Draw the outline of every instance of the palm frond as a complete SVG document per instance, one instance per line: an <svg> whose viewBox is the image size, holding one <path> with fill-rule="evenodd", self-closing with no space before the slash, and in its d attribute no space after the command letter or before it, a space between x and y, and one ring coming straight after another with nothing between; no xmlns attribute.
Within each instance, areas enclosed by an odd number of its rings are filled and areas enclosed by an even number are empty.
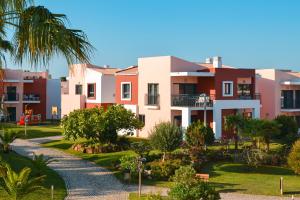
<svg viewBox="0 0 300 200"><path fill-rule="evenodd" d="M16 29L14 37L14 42L16 45L16 50L15 57L18 62L22 63L23 59L27 58L32 64L36 65L40 63L47 64L52 57L62 54L66 59L69 64L79 61L82 62L89 62L91 51L93 48L87 39L86 35L81 31L69 29L66 26L66 16L61 14L56 14L52 13L46 8L42 6L31 6L24 10L20 16L18 27Z"/></svg>

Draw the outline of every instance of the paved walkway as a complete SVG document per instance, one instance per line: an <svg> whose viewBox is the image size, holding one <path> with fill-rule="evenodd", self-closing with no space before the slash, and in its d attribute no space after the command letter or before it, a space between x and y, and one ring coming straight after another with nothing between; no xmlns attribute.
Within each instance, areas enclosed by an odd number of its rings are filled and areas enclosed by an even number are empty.
<svg viewBox="0 0 300 200"><path fill-rule="evenodd" d="M50 164L49 167L56 171L64 180L67 186L68 194L65 200L124 200L128 199L128 193L137 191L137 186L126 186L119 182L110 171L98 166L93 163L55 149L42 147L38 144L50 141L61 139L60 135L55 137L40 138L25 140L18 139L12 144L13 150L22 155L32 158L32 153L41 154L53 158L58 161ZM233 193L223 193L221 195L222 199L227 200L271 200L292 199L289 197L286 198L267 196L249 195ZM153 193L160 192L165 195L168 191L164 188L160 188L149 186L144 186L142 193ZM300 200L300 198L296 199Z"/></svg>

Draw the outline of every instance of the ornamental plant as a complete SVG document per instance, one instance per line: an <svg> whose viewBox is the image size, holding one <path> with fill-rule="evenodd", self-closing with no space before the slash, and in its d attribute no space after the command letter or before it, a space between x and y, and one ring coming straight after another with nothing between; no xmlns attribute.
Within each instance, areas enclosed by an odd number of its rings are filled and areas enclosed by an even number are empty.
<svg viewBox="0 0 300 200"><path fill-rule="evenodd" d="M150 133L149 137L150 143L154 149L155 149L159 150L163 152L162 161L164 162L167 153L168 153L176 149L181 145L182 141L182 130L177 126L169 122L163 122L154 126L154 127Z"/></svg>
<svg viewBox="0 0 300 200"><path fill-rule="evenodd" d="M293 145L293 146L290 153L289 153L287 161L288 161L288 164L291 168L296 174L300 174L300 140L297 140Z"/></svg>

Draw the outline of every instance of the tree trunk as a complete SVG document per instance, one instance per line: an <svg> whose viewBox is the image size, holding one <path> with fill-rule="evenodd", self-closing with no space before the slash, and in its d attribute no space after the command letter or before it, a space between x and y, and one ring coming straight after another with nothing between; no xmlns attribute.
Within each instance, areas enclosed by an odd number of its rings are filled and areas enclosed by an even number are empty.
<svg viewBox="0 0 300 200"><path fill-rule="evenodd" d="M166 152L163 152L162 162L166 161L165 160L166 154Z"/></svg>
<svg viewBox="0 0 300 200"><path fill-rule="evenodd" d="M238 150L238 135L236 133L234 136L235 150Z"/></svg>

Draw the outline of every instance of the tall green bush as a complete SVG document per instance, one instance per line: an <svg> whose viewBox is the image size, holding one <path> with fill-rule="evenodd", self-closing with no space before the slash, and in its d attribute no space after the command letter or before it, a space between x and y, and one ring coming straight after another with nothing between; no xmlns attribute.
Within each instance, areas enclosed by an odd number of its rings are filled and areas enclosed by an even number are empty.
<svg viewBox="0 0 300 200"><path fill-rule="evenodd" d="M294 118L290 116L280 115L275 118L275 120L279 125L280 131L278 135L277 136L278 139L282 139L280 140L283 141L289 144L293 144L293 142L297 140L298 136L297 134L298 132L298 127L297 123Z"/></svg>
<svg viewBox="0 0 300 200"><path fill-rule="evenodd" d="M212 145L215 139L213 131L211 127L207 126L205 126L202 122L198 121L197 122L193 122L189 127L188 125L186 136L186 141L188 144L190 146L199 148L204 146L205 145Z"/></svg>
<svg viewBox="0 0 300 200"><path fill-rule="evenodd" d="M300 140L297 140L294 144L291 150L291 151L288 156L288 164L293 170L296 174L300 174Z"/></svg>
<svg viewBox="0 0 300 200"><path fill-rule="evenodd" d="M154 149L160 150L163 152L163 156L162 161L164 161L166 153L170 152L174 150L179 147L182 142L182 133L181 129L177 126L169 122L162 122L162 123L155 125L149 136L150 143Z"/></svg>

